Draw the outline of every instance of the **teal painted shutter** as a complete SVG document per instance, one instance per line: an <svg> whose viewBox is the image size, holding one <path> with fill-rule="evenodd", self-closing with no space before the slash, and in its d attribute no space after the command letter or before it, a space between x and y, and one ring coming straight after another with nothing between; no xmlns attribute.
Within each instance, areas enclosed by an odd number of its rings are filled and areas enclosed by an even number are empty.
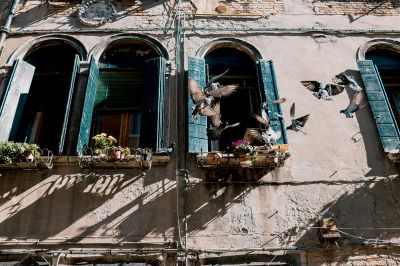
<svg viewBox="0 0 400 266"><path fill-rule="evenodd" d="M84 147L88 145L91 125L92 118L94 106L96 95L96 89L99 76L99 69L96 60L92 57L91 57L87 84L85 97L80 126L77 145L77 150L78 154L82 153Z"/></svg>
<svg viewBox="0 0 400 266"><path fill-rule="evenodd" d="M208 140L206 132L207 132L207 116L199 116L197 120L193 124L191 115L193 104L189 94L188 96L188 151L191 153L197 153L202 151L204 152L208 152ZM188 78L191 78L197 81L197 82L201 88L204 88L206 84L205 69L205 60L201 58L189 57L188 64Z"/></svg>
<svg viewBox="0 0 400 266"><path fill-rule="evenodd" d="M364 85L365 89L370 105L377 127L383 147L385 152L397 152L400 144L399 131L398 126L394 117L392 109L388 101L388 99L377 69L372 60L358 60L357 62Z"/></svg>
<svg viewBox="0 0 400 266"><path fill-rule="evenodd" d="M1 127L0 134L0 141L5 141L13 138L14 133L17 129L25 104L30 88L34 73L35 67L22 60L17 59L14 63L8 83L3 93L0 103L0 123Z"/></svg>
<svg viewBox="0 0 400 266"><path fill-rule="evenodd" d="M280 98L280 96L275 74L273 62L265 60L259 60L257 63L257 70L260 88L265 93L262 93L262 101L269 101L276 100ZM279 131L282 133L282 137L278 140L278 144L287 144L288 140L285 123L284 119L282 118L283 114L282 108L280 104L274 104L269 106L270 124L274 131ZM280 116L273 115L275 113L279 114Z"/></svg>
<svg viewBox="0 0 400 266"><path fill-rule="evenodd" d="M161 148L165 144L163 143L164 137L164 130L165 96L164 98L165 90L165 58L155 58L146 61L145 70L145 83L143 97L141 125L140 136L140 146L146 148L151 148L154 150Z"/></svg>
<svg viewBox="0 0 400 266"><path fill-rule="evenodd" d="M76 77L78 73L80 65L80 60L78 55L75 56L75 57L71 78L70 85L67 102L64 118L63 126L60 139L59 146L59 154L62 154L64 147L66 134L68 125L71 108L72 99L74 91L76 81Z"/></svg>

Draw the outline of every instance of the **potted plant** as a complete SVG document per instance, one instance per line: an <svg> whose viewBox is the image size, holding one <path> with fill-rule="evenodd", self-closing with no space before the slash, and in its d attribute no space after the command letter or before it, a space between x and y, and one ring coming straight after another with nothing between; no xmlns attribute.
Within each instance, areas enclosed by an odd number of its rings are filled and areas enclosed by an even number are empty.
<svg viewBox="0 0 400 266"><path fill-rule="evenodd" d="M94 147L94 153L100 157L105 157L114 150L114 146L117 142L117 140L112 136L105 133L101 133L96 135L92 138L94 141L93 145Z"/></svg>
<svg viewBox="0 0 400 266"><path fill-rule="evenodd" d="M18 143L11 141L0 142L0 163L7 164L22 162L32 162L40 158L40 154L41 155L39 146L35 144L22 143Z"/></svg>

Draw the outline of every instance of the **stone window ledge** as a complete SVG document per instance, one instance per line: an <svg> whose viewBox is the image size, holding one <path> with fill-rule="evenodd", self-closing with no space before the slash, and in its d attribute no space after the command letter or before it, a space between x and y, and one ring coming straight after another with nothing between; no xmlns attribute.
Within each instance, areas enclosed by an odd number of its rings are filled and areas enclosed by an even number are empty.
<svg viewBox="0 0 400 266"><path fill-rule="evenodd" d="M100 161L98 162L93 162L87 167L100 168L149 168L152 166L163 166L167 165L170 160L170 156L153 155L151 160L142 162L134 161L127 161L105 162ZM53 166L79 165L79 156L53 156L51 166L47 166L46 164L41 162L37 163L33 162L29 162L6 164L0 164L0 168L5 170L10 169L32 170L39 169L49 169Z"/></svg>

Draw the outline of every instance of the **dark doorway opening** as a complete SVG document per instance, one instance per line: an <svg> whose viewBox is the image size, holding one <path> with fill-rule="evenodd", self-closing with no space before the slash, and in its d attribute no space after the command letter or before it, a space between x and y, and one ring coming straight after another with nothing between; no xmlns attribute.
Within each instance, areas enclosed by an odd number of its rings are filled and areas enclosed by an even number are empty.
<svg viewBox="0 0 400 266"><path fill-rule="evenodd" d="M233 142L242 139L247 127L260 127L254 118L252 118L252 114L260 112L259 108L261 103L261 95L257 79L256 62L246 53L234 48L220 48L214 50L207 54L205 58L207 79L209 79L217 75L223 73L227 68L230 71L220 79L218 81L221 85L238 84L239 88L235 93L228 97L221 99L221 120L230 124L240 122L239 126L230 128L224 131L221 138L217 141L211 141L211 150L217 150L226 151L230 149Z"/></svg>

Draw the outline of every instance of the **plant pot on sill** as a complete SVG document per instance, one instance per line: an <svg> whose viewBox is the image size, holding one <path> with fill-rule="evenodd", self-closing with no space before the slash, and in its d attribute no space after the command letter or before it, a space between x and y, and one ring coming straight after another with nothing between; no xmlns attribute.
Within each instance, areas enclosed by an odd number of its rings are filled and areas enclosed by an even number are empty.
<svg viewBox="0 0 400 266"><path fill-rule="evenodd" d="M255 160L254 156L257 156L257 153L239 153L234 155L239 159L239 163L241 167L247 168L248 167L252 167L253 165L253 161Z"/></svg>

